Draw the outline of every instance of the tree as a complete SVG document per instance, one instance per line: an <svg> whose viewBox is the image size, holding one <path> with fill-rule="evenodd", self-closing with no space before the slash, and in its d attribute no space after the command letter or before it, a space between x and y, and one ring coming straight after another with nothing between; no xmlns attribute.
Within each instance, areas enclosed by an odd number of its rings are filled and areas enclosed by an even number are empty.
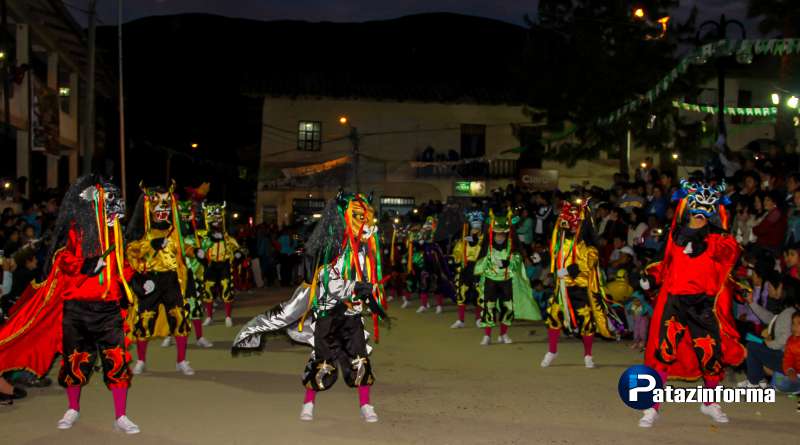
<svg viewBox="0 0 800 445"><path fill-rule="evenodd" d="M527 18L532 34L526 59L532 82L540 85L538 94L532 93L538 107L548 109L548 123L569 121L579 124L578 143L561 144L557 149L547 153L549 157L571 164L580 159L597 158L602 150L613 156L619 154L628 128L632 130L636 140L656 151L672 150L677 127L681 126L669 98L665 98L626 116L615 124L604 126L593 125L595 121L649 90L666 73L678 63L676 53L682 38L693 34L696 9L686 23L672 26L664 38L652 39L655 29L631 18L634 7L643 6L652 22L666 15L669 10L678 6L678 0L618 1L584 0L540 0L537 21ZM678 81L674 87L680 90L692 90L694 83ZM647 125L654 113L658 118L654 125Z"/></svg>
<svg viewBox="0 0 800 445"><path fill-rule="evenodd" d="M798 36L798 23L800 23L800 3L796 0L749 0L748 9L748 18L759 18L758 28L761 33L765 35L777 33L783 38L794 38ZM775 138L781 145L793 140L795 136L791 113L784 107L779 107L776 121ZM781 59L779 74L779 87L785 91L796 91L799 86L797 78L793 78L795 56L784 54Z"/></svg>

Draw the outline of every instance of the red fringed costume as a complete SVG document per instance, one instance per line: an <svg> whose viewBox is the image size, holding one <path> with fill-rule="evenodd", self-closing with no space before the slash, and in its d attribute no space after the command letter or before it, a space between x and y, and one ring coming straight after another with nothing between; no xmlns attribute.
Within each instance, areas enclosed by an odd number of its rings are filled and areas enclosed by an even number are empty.
<svg viewBox="0 0 800 445"><path fill-rule="evenodd" d="M673 378L693 381L702 377L718 381L724 377L723 366L740 364L746 356L746 349L740 344L733 314L733 304L737 294L736 285L729 276L739 256L741 249L733 236L727 233L714 233L710 221L704 228L692 231L683 219L684 213L712 218L724 231L727 227L727 215L723 206L713 200L707 202L702 198L711 188L694 184L684 183L683 188L688 194L679 203L669 236L663 260L647 268L647 274L659 289L645 353L645 364ZM718 199L724 189L723 185L717 194ZM712 210L708 202L719 207Z"/></svg>

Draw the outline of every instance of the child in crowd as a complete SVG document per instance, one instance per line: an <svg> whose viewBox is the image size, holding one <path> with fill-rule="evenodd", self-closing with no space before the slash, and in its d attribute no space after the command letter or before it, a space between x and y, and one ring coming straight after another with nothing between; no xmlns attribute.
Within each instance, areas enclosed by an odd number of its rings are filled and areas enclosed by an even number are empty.
<svg viewBox="0 0 800 445"><path fill-rule="evenodd" d="M646 343L648 330L653 310L652 306L646 301L643 293L637 290L632 295L632 297L626 306L626 311L629 317L632 321L633 341L631 345L631 349L643 349Z"/></svg>
<svg viewBox="0 0 800 445"><path fill-rule="evenodd" d="M796 394L800 393L800 380L798 377L798 371L800 371L800 312L796 312L792 315L791 326L791 334L786 343L782 363L782 373L776 371L773 375L772 383L775 388L781 392L792 393ZM797 412L800 413L800 401L798 399Z"/></svg>

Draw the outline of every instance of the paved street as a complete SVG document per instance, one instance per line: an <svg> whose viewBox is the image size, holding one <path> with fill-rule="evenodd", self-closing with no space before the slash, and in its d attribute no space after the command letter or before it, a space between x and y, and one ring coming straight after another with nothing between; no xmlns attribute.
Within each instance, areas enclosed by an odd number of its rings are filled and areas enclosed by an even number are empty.
<svg viewBox="0 0 800 445"><path fill-rule="evenodd" d="M303 393L299 378L309 350L289 343L284 337L270 338L266 354L232 359L227 349L241 322L289 294L285 289L242 295L236 312L237 326L228 330L219 322L207 330L207 335L216 345L210 351L190 347L189 358L198 374L189 378L174 372L174 348L164 349L153 343L149 350L149 372L136 378L129 399L128 414L144 431L139 436L123 437L112 432L112 401L97 375L83 393L81 419L74 429L61 432L54 427L67 405L60 387L30 391L30 397L10 407L0 407L0 436L3 444L95 444L106 443L167 444L493 444L570 443L753 444L769 433L770 443L783 444L794 443L800 415L795 412L795 402L780 394L774 405L725 406L732 423L717 427L694 406L667 406L661 419L652 430L642 430L635 425L640 414L626 407L618 398L616 386L621 372L641 358L625 346L601 341L595 345L596 370L584 369L579 341L563 342L555 366L545 370L538 366L546 347L543 325L518 324L509 331L515 344L480 348L481 333L476 329L448 330L456 311L451 305L441 317L431 313L419 315L396 304L389 309L395 319L392 330L382 330L382 341L372 353L377 381L372 398L381 422L367 425L359 418L357 395L340 380L333 390L319 395L314 422L305 423L298 419Z"/></svg>

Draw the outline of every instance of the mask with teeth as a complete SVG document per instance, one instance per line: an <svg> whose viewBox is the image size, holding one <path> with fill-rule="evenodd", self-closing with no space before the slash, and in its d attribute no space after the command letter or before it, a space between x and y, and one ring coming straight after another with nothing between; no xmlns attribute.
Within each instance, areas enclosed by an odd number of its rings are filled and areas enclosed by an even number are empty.
<svg viewBox="0 0 800 445"><path fill-rule="evenodd" d="M725 187L724 183L719 186L713 186L703 183L690 183L685 180L681 180L681 188L686 191L687 205L687 209L692 216L700 216L709 219L718 211L718 207L722 198Z"/></svg>

